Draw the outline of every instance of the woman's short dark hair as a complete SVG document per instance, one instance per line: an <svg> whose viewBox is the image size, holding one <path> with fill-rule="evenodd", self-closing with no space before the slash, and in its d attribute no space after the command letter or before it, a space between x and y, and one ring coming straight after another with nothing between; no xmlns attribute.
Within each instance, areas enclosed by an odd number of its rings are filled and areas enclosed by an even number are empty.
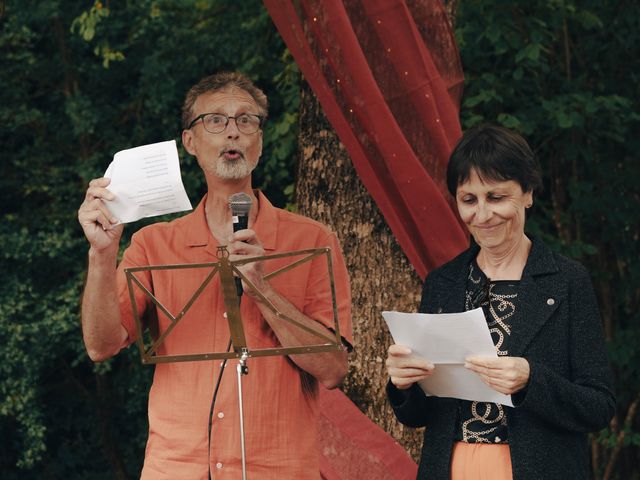
<svg viewBox="0 0 640 480"><path fill-rule="evenodd" d="M540 191L542 187L540 167L535 155L524 138L511 130L498 126L484 124L466 130L457 144L450 157L447 169L447 186L450 193L455 197L457 187L468 180L473 169L481 178L497 181L513 180L519 183L523 192Z"/></svg>

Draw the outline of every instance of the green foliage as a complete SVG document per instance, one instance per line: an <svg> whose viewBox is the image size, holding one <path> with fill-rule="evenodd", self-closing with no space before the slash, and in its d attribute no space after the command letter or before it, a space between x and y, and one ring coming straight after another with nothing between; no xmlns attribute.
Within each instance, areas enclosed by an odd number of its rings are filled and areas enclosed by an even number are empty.
<svg viewBox="0 0 640 480"><path fill-rule="evenodd" d="M466 0L461 2L456 22L458 43L461 51L466 80L461 119L465 128L483 122L497 123L521 132L530 142L539 157L545 177L545 190L536 196L534 209L528 224L529 231L543 237L558 250L579 260L590 269L598 293L616 377L621 422L627 409L640 390L640 319L638 304L640 297L639 199L640 165L638 161L640 122L640 107L638 99L640 68L640 15L634 2L542 0L507 2L499 0ZM628 446L637 445L640 423L636 418L625 440L620 470L624 478L640 475L637 464L632 461L639 451ZM615 442L615 433L604 431L599 438L603 446L610 450Z"/></svg>
<svg viewBox="0 0 640 480"><path fill-rule="evenodd" d="M238 2L230 0L103 2L88 3L65 0L13 2L6 1L0 23L0 143L4 149L0 164L2 281L0 285L0 417L0 469L4 480L28 478L61 478L91 480L134 477L139 474L146 437L146 398L153 369L142 366L133 348L102 364L92 365L84 351L79 323L79 305L88 248L75 217L89 180L102 175L116 150L181 137L180 111L185 92L197 79L222 69L241 70L265 90L271 102L261 166L254 185L264 189L276 204L284 206L290 199L297 134L297 109L299 74L259 0ZM180 151L185 185L193 204L198 201L206 186L194 159ZM146 221L125 230L127 235Z"/></svg>
<svg viewBox="0 0 640 480"><path fill-rule="evenodd" d="M3 479L60 478L91 480L134 477L139 473L146 436L146 399L152 369L141 366L134 348L103 364L92 365L84 352L79 325L79 305L87 246L75 217L89 179L102 175L116 150L180 137L180 107L186 90L202 76L224 68L243 71L264 88L272 104L265 130L264 155L254 181L281 207L291 200L297 144L299 73L259 0L140 0L135 2L9 1L0 10L0 144L4 148L0 165L2 272L0 287L0 423L0 469ZM608 334L610 354L616 372L622 430L626 432L619 471L622 479L639 475L633 460L640 442L638 421L622 427L623 414L640 390L640 352L638 237L639 123L638 93L640 16L632 2L541 0L506 2L499 0L466 0L460 3L456 29L467 81L462 114L464 128L485 121L496 122L524 133L539 154L545 174L545 191L537 195L528 228L560 250L586 264L593 274ZM191 200L196 203L206 188L194 159L181 151L183 178ZM603 430L596 438L606 455L615 445L618 432ZM127 234L153 218L125 230Z"/></svg>

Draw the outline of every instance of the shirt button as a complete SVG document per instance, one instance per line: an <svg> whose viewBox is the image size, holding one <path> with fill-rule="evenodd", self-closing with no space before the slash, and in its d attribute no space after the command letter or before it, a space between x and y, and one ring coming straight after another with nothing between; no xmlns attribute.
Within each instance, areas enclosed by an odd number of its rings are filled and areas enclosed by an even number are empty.
<svg viewBox="0 0 640 480"><path fill-rule="evenodd" d="M553 298L549 298L548 300L547 298L547 303L550 307L551 306L555 304L555 300Z"/></svg>
<svg viewBox="0 0 640 480"><path fill-rule="evenodd" d="M227 318L227 312L225 312L227 311L223 312L223 318Z"/></svg>
<svg viewBox="0 0 640 480"><path fill-rule="evenodd" d="M219 463L216 463L216 468L218 469L222 469L223 465L221 462L217 462Z"/></svg>
<svg viewBox="0 0 640 480"><path fill-rule="evenodd" d="M224 418L224 414L223 412L219 412L217 415L218 418L220 419Z"/></svg>

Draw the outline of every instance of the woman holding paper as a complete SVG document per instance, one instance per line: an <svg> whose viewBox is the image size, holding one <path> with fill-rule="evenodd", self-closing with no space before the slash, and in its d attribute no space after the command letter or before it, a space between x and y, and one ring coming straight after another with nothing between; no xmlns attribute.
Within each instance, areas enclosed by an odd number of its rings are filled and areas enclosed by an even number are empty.
<svg viewBox="0 0 640 480"><path fill-rule="evenodd" d="M539 240L525 235L525 213L533 204L534 194L541 186L541 176L535 156L523 138L511 131L496 126L480 126L466 131L451 155L447 173L448 189L455 198L459 213L475 241L471 247L453 260L430 273L425 282L419 311L425 313L450 313L482 308L498 354L498 358L470 357L465 365L496 391L510 396L514 407L482 402L426 396L416 383L432 374L438 367L425 359L413 357L409 348L399 345L390 345L386 364L390 378L387 393L395 414L403 424L413 427L426 427L418 479L472 479L587 479L590 475L587 433L604 428L615 412L615 402L596 300L587 271L577 263L551 251Z"/></svg>

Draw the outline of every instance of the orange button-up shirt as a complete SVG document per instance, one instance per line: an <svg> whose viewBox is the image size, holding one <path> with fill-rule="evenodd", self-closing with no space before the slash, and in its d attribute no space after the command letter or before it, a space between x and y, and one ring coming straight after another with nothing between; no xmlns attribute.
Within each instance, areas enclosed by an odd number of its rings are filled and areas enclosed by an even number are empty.
<svg viewBox="0 0 640 480"><path fill-rule="evenodd" d="M207 479L209 467L213 479L241 479L241 455L236 360L228 361L213 410L210 448L208 436L209 417L215 382L219 374L221 360L157 364L149 397L149 435L141 478L150 480ZM247 364L250 372L242 378L247 474L251 479L320 479L316 425L318 409L316 396L303 390L301 371L287 356L249 358ZM194 212L169 223L159 223L142 229L134 235L118 269L118 281L122 322L132 343L138 336L123 268L138 266L218 262L216 254L217 243L206 223L203 200ZM260 192L258 217L252 226L268 255L310 248L331 247L340 332L344 339L351 344L350 296L347 272L336 236L320 223L274 207ZM225 351L229 340L229 331L219 279L217 274L167 337L159 354L188 354ZM333 329L333 313L325 257L321 256L269 280L272 286L307 316ZM173 315L179 313L212 269L189 269L185 270L159 270L135 273ZM241 315L249 349L279 347L277 338L262 316L254 300L244 295L241 304ZM145 319L156 316L161 333L171 321L150 303L149 299L139 288L135 288L136 302ZM264 261L266 274L300 257Z"/></svg>

